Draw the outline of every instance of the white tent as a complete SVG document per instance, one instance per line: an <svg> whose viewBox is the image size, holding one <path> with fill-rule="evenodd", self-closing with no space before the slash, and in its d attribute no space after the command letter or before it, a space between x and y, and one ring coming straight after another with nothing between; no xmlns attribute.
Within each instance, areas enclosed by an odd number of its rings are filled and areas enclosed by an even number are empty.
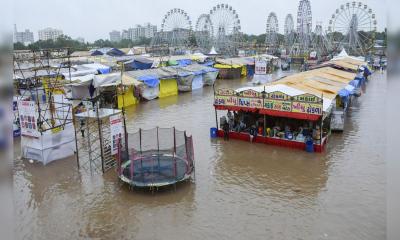
<svg viewBox="0 0 400 240"><path fill-rule="evenodd" d="M216 51L214 46L213 46L208 54L211 55L218 55L218 53Z"/></svg>
<svg viewBox="0 0 400 240"><path fill-rule="evenodd" d="M362 57L356 57L348 55L348 54L344 48L343 48L341 52L338 55L334 56L332 60L339 60L347 58L353 59L359 61L364 61L364 58Z"/></svg>

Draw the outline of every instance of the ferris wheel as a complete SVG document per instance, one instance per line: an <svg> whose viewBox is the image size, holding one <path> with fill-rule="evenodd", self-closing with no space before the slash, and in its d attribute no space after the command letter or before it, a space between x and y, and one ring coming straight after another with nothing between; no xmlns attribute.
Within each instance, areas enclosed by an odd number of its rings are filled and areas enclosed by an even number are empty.
<svg viewBox="0 0 400 240"><path fill-rule="evenodd" d="M187 13L183 10L178 8L174 8L167 12L164 17L162 21L161 28L161 36L164 42L166 42L169 46L174 47L178 47L187 46L189 43L189 39L192 28L192 23Z"/></svg>
<svg viewBox="0 0 400 240"><path fill-rule="evenodd" d="M208 52L211 49L213 41L214 34L213 30L213 26L209 15L207 14L201 14L197 20L195 30L195 35L197 44L199 48L203 50Z"/></svg>
<svg viewBox="0 0 400 240"><path fill-rule="evenodd" d="M308 53L308 52L311 39L312 27L312 14L310 2L309 0L300 0L298 8L297 17L297 30L298 38L299 50L301 54Z"/></svg>
<svg viewBox="0 0 400 240"><path fill-rule="evenodd" d="M213 29L214 39L213 44L217 51L222 54L229 55L235 55L237 50L241 43L241 36L240 31L241 29L239 16L234 9L230 5L226 4L218 4L211 9L209 15L212 23Z"/></svg>
<svg viewBox="0 0 400 240"><path fill-rule="evenodd" d="M324 31L321 23L317 23L313 34L312 35L312 44L311 44L313 49L316 53L318 57L327 56L331 53L332 49L331 44L327 36L325 31Z"/></svg>
<svg viewBox="0 0 400 240"><path fill-rule="evenodd" d="M285 19L284 30L285 45L288 50L294 43L294 36L295 38L294 29L294 23L292 14L288 14Z"/></svg>
<svg viewBox="0 0 400 240"><path fill-rule="evenodd" d="M370 50L374 43L377 21L372 9L365 4L353 1L342 5L335 12L332 16L329 22L329 26L328 30L331 38L335 46L335 50L339 51L343 46L350 52L348 53L365 55Z"/></svg>
<svg viewBox="0 0 400 240"><path fill-rule="evenodd" d="M269 49L276 49L278 46L279 42L278 35L279 29L278 20L276 14L273 12L271 12L268 17L267 19L266 30L266 39L265 41Z"/></svg>

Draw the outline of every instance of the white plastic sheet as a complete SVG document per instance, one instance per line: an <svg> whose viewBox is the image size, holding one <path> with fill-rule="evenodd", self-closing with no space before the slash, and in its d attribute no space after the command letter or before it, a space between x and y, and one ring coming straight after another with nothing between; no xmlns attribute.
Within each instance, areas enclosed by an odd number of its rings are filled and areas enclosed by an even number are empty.
<svg viewBox="0 0 400 240"><path fill-rule="evenodd" d="M200 89L202 88L204 84L203 82L203 78L202 74L201 74L194 76L192 83L192 90Z"/></svg>
<svg viewBox="0 0 400 240"><path fill-rule="evenodd" d="M74 130L73 123L66 125L64 130L54 133L50 131L44 132L39 138L25 137L21 137L21 147L22 155L24 158L36 160L41 162L45 165L53 161L65 158L74 155L76 150Z"/></svg>

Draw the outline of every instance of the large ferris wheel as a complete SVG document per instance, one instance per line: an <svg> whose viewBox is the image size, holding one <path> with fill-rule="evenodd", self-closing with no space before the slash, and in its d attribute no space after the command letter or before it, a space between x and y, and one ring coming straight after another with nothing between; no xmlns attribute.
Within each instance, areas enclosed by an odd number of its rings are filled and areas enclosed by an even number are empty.
<svg viewBox="0 0 400 240"><path fill-rule="evenodd" d="M340 48L344 48L352 54L358 54L365 55L372 47L374 43L377 21L372 9L365 4L353 1L342 5L338 8L332 16L329 22L329 27L328 29L331 40L333 43L336 51L340 51Z"/></svg>
<svg viewBox="0 0 400 240"><path fill-rule="evenodd" d="M290 49L294 43L295 37L294 22L292 14L288 14L285 19L284 28L284 38L285 44L286 49Z"/></svg>
<svg viewBox="0 0 400 240"><path fill-rule="evenodd" d="M311 43L312 25L312 16L311 5L309 0L300 0L298 8L297 17L297 35L298 45L299 49L298 50L300 54L308 53L310 44Z"/></svg>
<svg viewBox="0 0 400 240"><path fill-rule="evenodd" d="M327 56L331 53L332 49L331 43L328 38L325 31L323 30L322 23L318 22L317 22L315 29L312 35L312 39L311 42L312 48L316 53L318 58L322 57Z"/></svg>
<svg viewBox="0 0 400 240"><path fill-rule="evenodd" d="M201 14L197 20L195 28L195 34L197 45L199 48L206 52L210 51L212 47L214 35L214 31L212 21L211 23L210 15L206 14Z"/></svg>
<svg viewBox="0 0 400 240"><path fill-rule="evenodd" d="M173 48L182 48L188 46L190 43L190 36L192 29L192 23L188 14L184 10L177 8L175 8L168 11L164 16L162 20L161 29L155 36L152 41L151 45L154 47L162 45L166 45Z"/></svg>
<svg viewBox="0 0 400 240"><path fill-rule="evenodd" d="M273 52L274 51L279 47L279 41L278 36L279 28L277 15L273 12L271 12L268 16L267 20L266 29L266 37L265 42L270 50Z"/></svg>
<svg viewBox="0 0 400 240"><path fill-rule="evenodd" d="M218 53L226 55L236 55L238 48L241 44L241 35L240 31L241 29L239 16L236 11L230 5L226 4L218 4L210 10L209 14L212 25L213 33L214 37L213 41L213 45L216 49Z"/></svg>

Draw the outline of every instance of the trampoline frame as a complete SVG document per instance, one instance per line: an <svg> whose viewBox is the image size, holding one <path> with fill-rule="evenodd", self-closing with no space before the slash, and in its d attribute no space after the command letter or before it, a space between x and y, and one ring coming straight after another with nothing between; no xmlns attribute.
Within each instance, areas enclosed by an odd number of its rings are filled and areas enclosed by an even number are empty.
<svg viewBox="0 0 400 240"><path fill-rule="evenodd" d="M151 133L151 131L156 131L157 146L150 150L142 151L142 129L131 135L136 136L138 134L139 140L137 148L131 147L126 150L131 154L121 154L121 148L119 148L117 159L117 172L120 180L128 184L133 187L149 187L147 188L160 187L174 185L179 182L185 181L192 178L195 179L195 169L194 160L193 141L192 136L187 137L186 131L180 132L184 138L184 144L179 145L179 148L184 147L183 151L177 152L177 143L176 136L177 132L175 127L163 130L172 130L173 136L173 145L170 149L164 150L160 150L159 126L154 129L144 130ZM160 170L160 156L165 168L173 170L172 174L167 176L163 175L165 169ZM151 177L147 178L147 176L150 172ZM152 171L148 171L150 167ZM139 181L141 177L143 181ZM182 163L185 166L181 167ZM128 136L128 142L130 140ZM185 156L179 156L183 154ZM129 171L127 175L127 170Z"/></svg>

